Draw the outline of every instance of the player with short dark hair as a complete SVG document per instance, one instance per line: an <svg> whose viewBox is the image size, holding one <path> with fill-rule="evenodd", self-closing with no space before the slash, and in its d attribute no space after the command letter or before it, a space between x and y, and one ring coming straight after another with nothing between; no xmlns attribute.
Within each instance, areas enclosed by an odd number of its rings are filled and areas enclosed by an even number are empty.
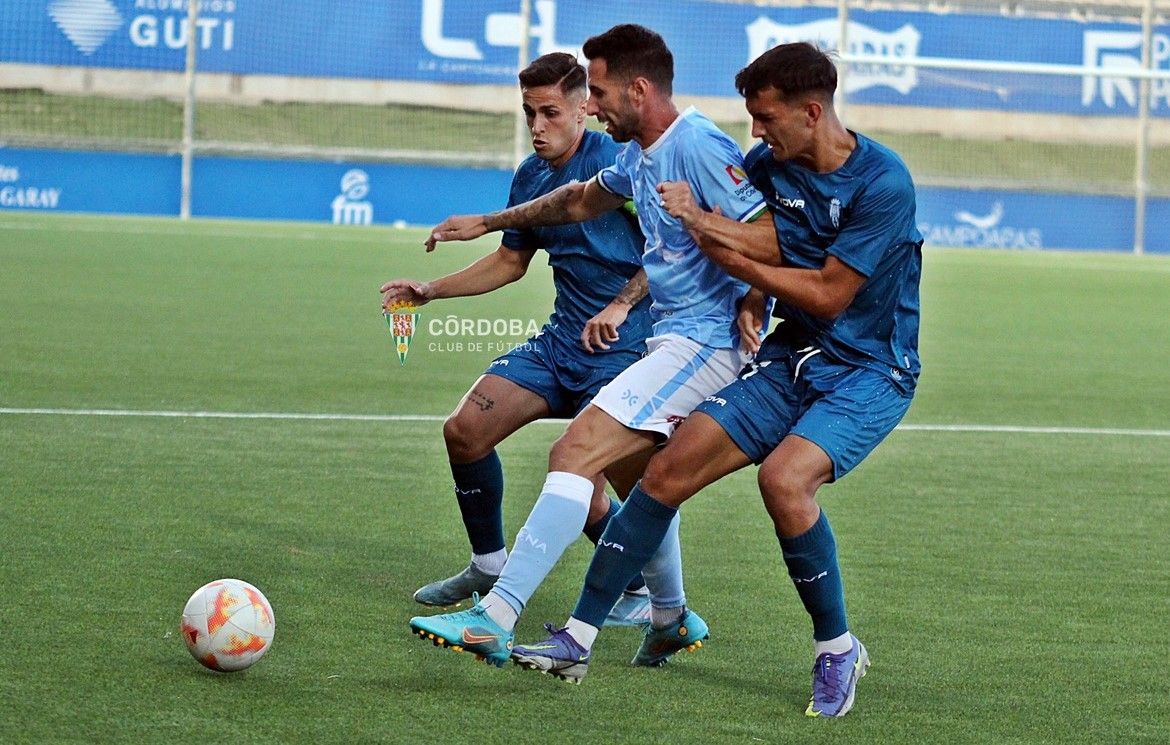
<svg viewBox="0 0 1170 745"><path fill-rule="evenodd" d="M536 200L494 214L451 217L435 228L430 241L468 240L493 230L571 223L592 218L633 198L646 243L642 257L652 299L653 337L647 341L648 355L617 376L576 416L550 452L549 471L542 493L518 536L504 571L491 592L470 611L410 619L413 631L440 644L460 647L501 665L507 661L517 620L531 595L582 525L595 475L617 461L647 458L704 397L732 381L745 362L736 322L739 303L749 289L746 283L731 277L704 255L684 225L664 210L657 191L662 182L684 180L704 207L747 222L766 213L763 195L741 179L742 157L738 144L695 110L678 111L670 95L674 61L662 37L643 27L621 25L585 42L590 95L587 107L616 139L630 141L613 165L586 182L564 186ZM676 520L667 528L658 553L642 572L651 594L651 622L632 664L661 666L678 650L696 646L707 636L707 624L686 605ZM774 233L767 219L745 228L746 235ZM571 667L552 671L573 680ZM737 239L750 252L749 242Z"/></svg>
<svg viewBox="0 0 1170 745"><path fill-rule="evenodd" d="M582 54L589 60L605 60L607 76L626 85L638 76L652 83L657 91L668 97L673 95L673 54L657 33L640 25L622 24L614 27L602 34L589 38L582 47ZM619 142L633 138L617 135Z"/></svg>
<svg viewBox="0 0 1170 745"><path fill-rule="evenodd" d="M835 537L815 497L819 487L846 475L891 432L909 408L919 374L918 335L922 237L916 228L914 187L906 166L893 151L844 127L831 105L836 78L829 56L808 43L777 46L748 65L735 79L753 121L752 135L763 139L744 159L748 179L769 199L775 228L762 242L758 233L747 237L743 226L698 204L688 184L676 181L661 188L665 210L698 235L704 252L732 275L775 297L776 327L739 379L705 399L653 459L598 543L579 601L568 624L539 645L516 645L512 657L522 664L548 671L571 669L584 676L594 638L614 595L654 554L683 502L714 481L752 463L759 464L758 484L779 540L788 573L812 621L815 656L809 716L843 716L853 705L857 681L869 665L868 651L849 630ZM741 237L780 253L781 262L762 261L734 248Z"/></svg>
<svg viewBox="0 0 1170 745"><path fill-rule="evenodd" d="M537 250L547 251L556 290L553 314L540 333L513 351L494 360L443 425L443 434L455 483L455 493L472 550L471 562L462 572L419 588L414 597L423 605L452 606L492 587L507 560L502 521L503 470L494 446L523 426L541 417L572 417L590 402L601 387L642 356L651 324L641 261L642 236L633 217L619 208L598 214L594 220L570 226L505 231L499 249L458 272L429 282L396 279L381 286L384 307L400 302L419 306L431 300L487 293L524 276ZM541 56L518 74L534 151L516 170L508 204L520 204L569 183L585 181L613 163L620 147L609 136L585 129L586 74L572 55L556 53ZM649 609L644 584L638 578L614 610L612 624L640 625L648 621ZM604 494L604 478L598 477L584 531L595 542L618 504ZM615 490L623 498L637 476L610 469Z"/></svg>

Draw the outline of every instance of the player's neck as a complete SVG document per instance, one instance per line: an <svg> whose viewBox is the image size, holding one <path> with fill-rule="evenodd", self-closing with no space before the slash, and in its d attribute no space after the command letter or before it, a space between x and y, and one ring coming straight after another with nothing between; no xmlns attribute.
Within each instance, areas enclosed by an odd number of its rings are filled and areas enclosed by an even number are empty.
<svg viewBox="0 0 1170 745"><path fill-rule="evenodd" d="M857 141L855 135L845 128L839 120L834 119L830 122L826 122L827 126L825 136L815 141L813 150L809 158L802 163L805 167L818 173L829 173L841 168L857 147Z"/></svg>
<svg viewBox="0 0 1170 745"><path fill-rule="evenodd" d="M581 146L586 129L582 127L570 148L560 156L554 160L547 161L550 168L555 170L560 168L566 164L575 154Z"/></svg>
<svg viewBox="0 0 1170 745"><path fill-rule="evenodd" d="M666 99L657 102L647 108L642 119L642 123L638 133L634 138L644 150L652 146L666 132L679 116L679 112L672 99Z"/></svg>

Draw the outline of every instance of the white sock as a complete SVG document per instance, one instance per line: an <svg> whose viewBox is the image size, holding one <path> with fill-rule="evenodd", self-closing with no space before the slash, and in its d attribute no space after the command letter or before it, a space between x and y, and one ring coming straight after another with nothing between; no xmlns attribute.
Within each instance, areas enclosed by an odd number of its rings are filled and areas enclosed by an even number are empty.
<svg viewBox="0 0 1170 745"><path fill-rule="evenodd" d="M597 627L587 624L571 616L566 623L566 629L570 636L588 652L591 648L599 632Z"/></svg>
<svg viewBox="0 0 1170 745"><path fill-rule="evenodd" d="M825 641L818 641L814 640L815 646L815 656L818 657L824 653L828 653L836 655L842 655L850 651L852 647L852 636L849 631L833 639Z"/></svg>
<svg viewBox="0 0 1170 745"><path fill-rule="evenodd" d="M651 624L652 628L659 629L665 628L677 622L685 614L685 606L681 606L668 608L659 608L651 605Z"/></svg>
<svg viewBox="0 0 1170 745"><path fill-rule="evenodd" d="M480 600L480 605L484 608L488 616L507 631L513 631L518 620L519 614L511 605L493 591Z"/></svg>
<svg viewBox="0 0 1170 745"><path fill-rule="evenodd" d="M499 576L508 558L508 552L504 547L494 552L487 554L472 554L471 564L484 573L495 576Z"/></svg>

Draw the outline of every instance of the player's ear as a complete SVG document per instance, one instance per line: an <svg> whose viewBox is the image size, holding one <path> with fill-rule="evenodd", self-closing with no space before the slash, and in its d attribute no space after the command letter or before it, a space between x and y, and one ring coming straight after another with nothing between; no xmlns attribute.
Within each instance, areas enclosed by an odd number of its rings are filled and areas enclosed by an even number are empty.
<svg viewBox="0 0 1170 745"><path fill-rule="evenodd" d="M644 100L649 91L651 85L647 79L643 77L633 77L629 85L629 89L631 98L634 102L639 103Z"/></svg>
<svg viewBox="0 0 1170 745"><path fill-rule="evenodd" d="M809 98L804 105L807 125L811 127L815 126L820 120L824 112L824 106L820 101L814 98Z"/></svg>

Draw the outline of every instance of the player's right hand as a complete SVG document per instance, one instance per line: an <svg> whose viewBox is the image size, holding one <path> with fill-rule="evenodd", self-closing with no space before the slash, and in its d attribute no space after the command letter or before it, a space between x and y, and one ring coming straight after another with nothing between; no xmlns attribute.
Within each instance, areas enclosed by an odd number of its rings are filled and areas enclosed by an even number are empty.
<svg viewBox="0 0 1170 745"><path fill-rule="evenodd" d="M620 340L618 329L628 316L630 306L625 303L614 301L587 322L582 331L580 338L583 347L587 352L592 353L596 350L610 350L610 345Z"/></svg>
<svg viewBox="0 0 1170 745"><path fill-rule="evenodd" d="M396 303L403 303L415 306L425 305L432 298L432 288L430 283L406 279L400 279L387 282L381 286L380 291L382 295L382 309L387 309Z"/></svg>
<svg viewBox="0 0 1170 745"><path fill-rule="evenodd" d="M737 324L741 339L741 345L744 352L753 355L757 353L761 345L760 335L763 329L766 310L766 299L762 292L753 288L740 301L737 319Z"/></svg>
<svg viewBox="0 0 1170 745"><path fill-rule="evenodd" d="M427 252L433 251L439 242L472 240L486 234L487 230L483 215L458 215L449 217L433 229L424 244Z"/></svg>

